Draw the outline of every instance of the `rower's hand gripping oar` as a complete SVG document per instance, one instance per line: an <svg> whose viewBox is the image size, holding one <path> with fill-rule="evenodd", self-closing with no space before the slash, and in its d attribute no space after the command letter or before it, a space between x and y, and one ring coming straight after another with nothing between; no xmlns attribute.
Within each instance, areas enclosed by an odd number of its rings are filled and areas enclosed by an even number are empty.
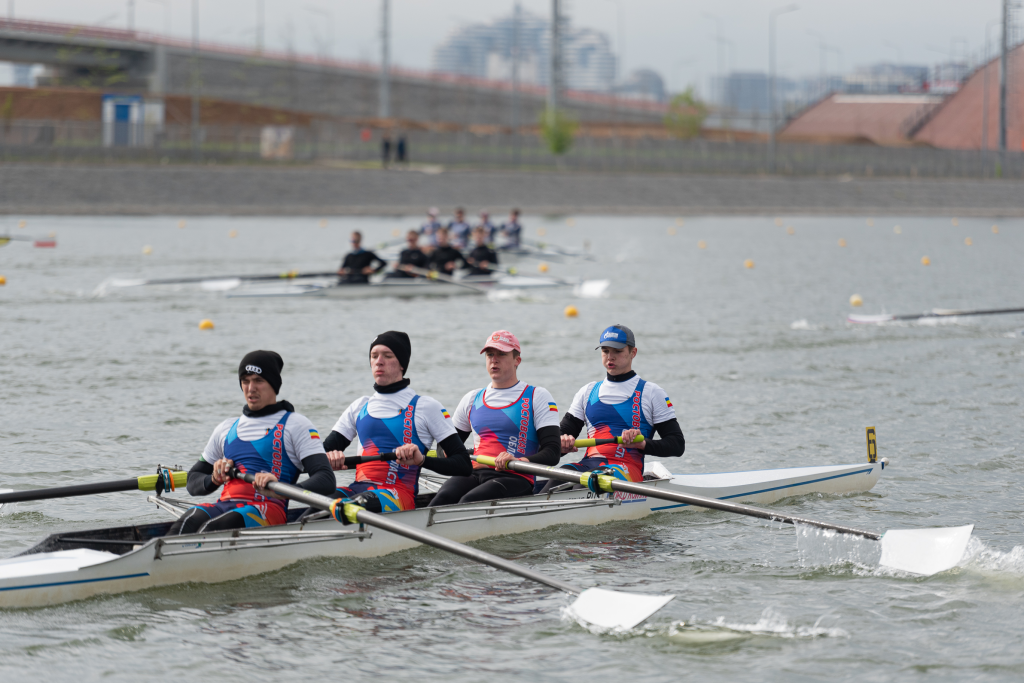
<svg viewBox="0 0 1024 683"><path fill-rule="evenodd" d="M172 471L162 467L157 474L141 476L127 479L70 486L0 493L0 506L9 503L30 501L126 491L157 491L158 495L164 491L173 491L187 484L188 471Z"/></svg>
<svg viewBox="0 0 1024 683"><path fill-rule="evenodd" d="M575 445L578 449L610 444L623 444L622 436L617 437L597 439L575 439ZM388 458L383 456L395 455L391 453L380 456L369 456L361 462L370 462L377 459L388 460L394 460L394 457ZM425 455L428 457L437 457L436 450L429 450ZM642 434L636 437L632 443L638 443L646 439ZM349 458L346 458L345 465L349 466ZM474 454L471 448L470 455ZM359 462L354 463L359 465Z"/></svg>
<svg viewBox="0 0 1024 683"><path fill-rule="evenodd" d="M584 589L483 551L390 519L388 515L372 513L343 499L334 499L280 482L270 482L265 488L283 497L329 512L343 524L365 524L416 541L551 587L578 597L570 607L571 613L578 619L603 629L627 630L646 620L675 597L671 595L644 595L597 588ZM231 476L252 483L255 475L232 469Z"/></svg>
<svg viewBox="0 0 1024 683"><path fill-rule="evenodd" d="M594 491L614 492L618 491L685 504L795 525L802 524L882 542L880 565L916 574L928 576L953 568L962 559L974 525L958 527L905 530L889 530L882 534L841 525L795 516L742 504L686 493L664 490L655 486L623 481L609 475L587 472L581 473L570 470L537 465L512 459L507 465L509 470L583 485ZM472 456L478 463L495 466L494 458L486 456Z"/></svg>

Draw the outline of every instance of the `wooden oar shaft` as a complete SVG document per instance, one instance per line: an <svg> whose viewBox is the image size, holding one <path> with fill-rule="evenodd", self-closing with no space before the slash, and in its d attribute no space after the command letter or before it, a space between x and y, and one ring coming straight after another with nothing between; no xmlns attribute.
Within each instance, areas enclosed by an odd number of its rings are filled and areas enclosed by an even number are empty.
<svg viewBox="0 0 1024 683"><path fill-rule="evenodd" d="M0 504L79 496L133 490L138 490L138 482L137 478L97 483L14 492L0 494Z"/></svg>
<svg viewBox="0 0 1024 683"><path fill-rule="evenodd" d="M769 520L793 524L801 524L867 538L874 540L881 540L882 534L846 526L795 516L742 504L686 493L663 490L657 487L620 480L608 475L597 475L600 489L608 492L619 491L684 504ZM543 466L513 460L507 465L510 470L527 474L543 476L562 481L577 483L586 486L590 477L595 476L589 472L581 473L570 470ZM493 465L494 459L483 456L472 456L475 461Z"/></svg>
<svg viewBox="0 0 1024 683"><path fill-rule="evenodd" d="M383 529L392 533L493 567L574 595L580 594L584 590L573 585L545 575L526 567L505 559L428 532L389 519L384 515L369 512L357 505L345 504L344 512L346 517L353 522ZM340 501L293 486L279 482L272 482L266 487L277 495L323 510L333 511L334 506ZM254 475L233 470L232 476L253 484Z"/></svg>

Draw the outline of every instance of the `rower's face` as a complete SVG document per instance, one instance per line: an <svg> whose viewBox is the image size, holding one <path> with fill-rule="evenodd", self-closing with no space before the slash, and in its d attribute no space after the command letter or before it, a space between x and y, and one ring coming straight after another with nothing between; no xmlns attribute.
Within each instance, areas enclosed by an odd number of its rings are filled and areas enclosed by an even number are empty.
<svg viewBox="0 0 1024 683"><path fill-rule="evenodd" d="M418 234L412 233L407 235L406 240L409 248L416 248L418 245Z"/></svg>
<svg viewBox="0 0 1024 683"><path fill-rule="evenodd" d="M261 375L249 374L242 377L240 383L248 408L252 411L256 411L276 402L276 393L271 386Z"/></svg>
<svg viewBox="0 0 1024 683"><path fill-rule="evenodd" d="M618 349L602 345L601 350L603 366L610 375L617 375L629 372L631 369L631 364L636 355L637 351L635 347L626 347Z"/></svg>
<svg viewBox="0 0 1024 683"><path fill-rule="evenodd" d="M376 383L381 386L392 384L401 380L403 372L400 363L392 350L384 345L375 345L370 352L370 361L373 378Z"/></svg>
<svg viewBox="0 0 1024 683"><path fill-rule="evenodd" d="M447 231L443 230L437 233L437 241L438 245L443 247L448 245L448 235Z"/></svg>
<svg viewBox="0 0 1024 683"><path fill-rule="evenodd" d="M485 365L488 373L496 387L503 388L515 383L512 380L516 377L516 370L521 361L521 357L514 357L512 351L504 352L497 349L489 348L485 350Z"/></svg>
<svg viewBox="0 0 1024 683"><path fill-rule="evenodd" d="M354 248L359 249L361 242L361 236L354 233L350 238L350 242Z"/></svg>
<svg viewBox="0 0 1024 683"><path fill-rule="evenodd" d="M476 246L483 246L485 243L486 237L483 232L477 232L474 236Z"/></svg>

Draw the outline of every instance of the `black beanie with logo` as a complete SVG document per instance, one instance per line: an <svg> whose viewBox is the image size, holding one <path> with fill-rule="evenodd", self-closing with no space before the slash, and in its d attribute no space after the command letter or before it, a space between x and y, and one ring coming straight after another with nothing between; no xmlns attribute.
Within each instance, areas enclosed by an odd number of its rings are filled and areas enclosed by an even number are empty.
<svg viewBox="0 0 1024 683"><path fill-rule="evenodd" d="M281 374L283 367L283 360L277 352L262 350L256 350L246 354L240 363L238 371L240 386L241 380L245 375L254 374L261 376L274 390L275 394L279 393L282 381Z"/></svg>
<svg viewBox="0 0 1024 683"><path fill-rule="evenodd" d="M403 377L408 368L411 356L411 341L409 336L405 332L395 331L387 331L380 334L371 342L370 348L371 352L375 345L383 345L390 349L395 355L403 370Z"/></svg>

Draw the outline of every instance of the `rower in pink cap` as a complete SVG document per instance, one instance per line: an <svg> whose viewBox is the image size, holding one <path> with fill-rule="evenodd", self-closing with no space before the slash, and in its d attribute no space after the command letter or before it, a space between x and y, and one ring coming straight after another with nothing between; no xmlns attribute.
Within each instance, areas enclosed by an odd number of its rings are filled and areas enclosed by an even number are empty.
<svg viewBox="0 0 1024 683"><path fill-rule="evenodd" d="M485 367L492 381L486 387L468 392L459 403L452 421L459 437L464 440L472 433L476 433L475 454L495 457L495 468L474 462L472 475L450 477L433 498L431 505L435 506L532 495L535 477L509 471L504 466L513 459L549 466L557 465L562 455L557 407L551 394L544 388L530 385L518 379L517 370L522 361L520 341L508 330L500 330L489 335L480 353L485 355Z"/></svg>

